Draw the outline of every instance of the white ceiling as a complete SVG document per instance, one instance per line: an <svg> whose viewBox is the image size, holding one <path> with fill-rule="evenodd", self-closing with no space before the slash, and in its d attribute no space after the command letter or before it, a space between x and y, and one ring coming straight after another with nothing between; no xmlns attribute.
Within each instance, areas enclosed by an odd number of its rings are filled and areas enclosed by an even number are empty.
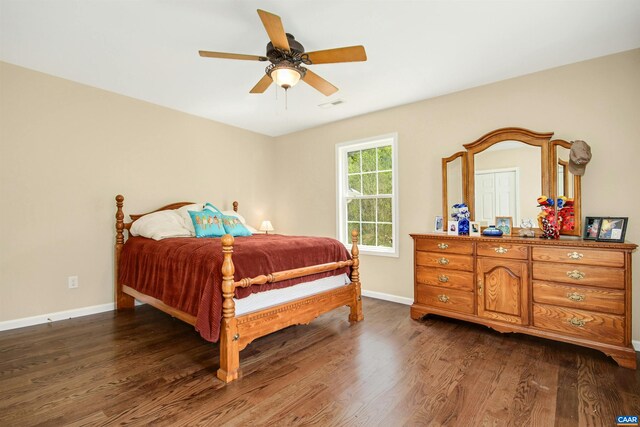
<svg viewBox="0 0 640 427"><path fill-rule="evenodd" d="M264 1L214 0L0 0L0 60L271 136L280 135L339 120L549 68L640 47L640 0L564 1L496 1L290 0ZM289 91L286 111L282 89L277 95L273 85L264 95L253 95L248 92L263 75L266 63L205 58L198 57L198 50L264 55L268 38L257 14L258 7L280 16L285 28L310 51L361 44L366 47L368 62L313 65L309 67L341 90L327 98L303 82ZM325 110L317 105L342 98L346 103Z"/></svg>

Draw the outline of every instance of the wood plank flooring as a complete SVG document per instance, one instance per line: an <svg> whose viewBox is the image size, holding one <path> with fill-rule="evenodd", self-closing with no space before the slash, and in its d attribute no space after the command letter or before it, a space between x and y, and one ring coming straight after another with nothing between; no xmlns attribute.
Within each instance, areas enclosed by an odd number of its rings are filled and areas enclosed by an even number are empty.
<svg viewBox="0 0 640 427"><path fill-rule="evenodd" d="M214 377L218 366L217 345L204 342L191 327L146 305L124 313L105 313L0 333L0 426L66 426L157 425L161 426L236 425L400 426L405 425L461 426L502 425L548 426L614 426L616 415L640 415L640 372L618 367L612 360L597 351L516 334L501 334L481 326L433 316L417 322L410 319L408 306L364 298L365 321L350 326L346 307L322 316L309 325L294 326L255 341L241 353L242 379L226 386Z"/></svg>

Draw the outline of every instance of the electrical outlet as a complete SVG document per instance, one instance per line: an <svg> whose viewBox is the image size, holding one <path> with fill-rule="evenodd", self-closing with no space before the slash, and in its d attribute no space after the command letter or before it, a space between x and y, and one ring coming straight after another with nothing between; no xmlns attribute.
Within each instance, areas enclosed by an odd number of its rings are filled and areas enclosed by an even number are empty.
<svg viewBox="0 0 640 427"><path fill-rule="evenodd" d="M77 288L78 288L79 285L78 276L69 276L68 279L68 288L72 289Z"/></svg>

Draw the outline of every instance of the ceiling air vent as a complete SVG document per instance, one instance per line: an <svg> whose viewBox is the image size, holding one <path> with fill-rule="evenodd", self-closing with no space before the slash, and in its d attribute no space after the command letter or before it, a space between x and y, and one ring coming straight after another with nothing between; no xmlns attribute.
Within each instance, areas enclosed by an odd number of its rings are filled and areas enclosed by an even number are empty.
<svg viewBox="0 0 640 427"><path fill-rule="evenodd" d="M317 105L321 108L331 108L339 105L344 103L346 102L342 99L338 99L333 101Z"/></svg>

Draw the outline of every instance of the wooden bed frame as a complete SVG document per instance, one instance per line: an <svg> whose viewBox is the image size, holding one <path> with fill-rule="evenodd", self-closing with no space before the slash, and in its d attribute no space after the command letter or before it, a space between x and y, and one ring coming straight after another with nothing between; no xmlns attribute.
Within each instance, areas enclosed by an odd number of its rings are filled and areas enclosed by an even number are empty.
<svg viewBox="0 0 640 427"><path fill-rule="evenodd" d="M227 383L237 379L241 374L239 363L239 352L255 339L295 324L307 324L320 315L342 306L350 306L349 321L354 322L363 320L361 296L361 284L359 278L359 266L358 231L353 229L351 254L352 260L340 261L277 272L270 272L251 278L235 280L232 256L234 238L228 234L222 237L223 264L221 269L223 279L222 283L223 309L219 342L220 354L220 367L217 372L217 377ZM236 287L245 287L281 281L339 269L347 266L351 266L351 284L310 296L239 316L235 315L234 291ZM117 310L134 309L135 299L153 306L191 325L195 325L197 317L169 306L157 299L141 293L118 281L118 269L120 256L124 243L124 230L129 230L133 222L147 214L130 215L132 221L125 224L123 209L124 196L118 195L116 199L116 216L115 267L114 277L115 285L115 300ZM189 202L179 202L162 207L152 212L176 209L193 203ZM237 213L238 203L233 202L233 208Z"/></svg>

